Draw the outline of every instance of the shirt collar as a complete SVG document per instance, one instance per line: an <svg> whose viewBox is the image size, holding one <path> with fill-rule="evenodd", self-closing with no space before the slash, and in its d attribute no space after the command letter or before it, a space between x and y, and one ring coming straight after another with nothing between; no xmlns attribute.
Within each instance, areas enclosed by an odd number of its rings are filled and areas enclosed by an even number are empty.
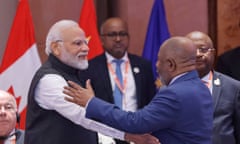
<svg viewBox="0 0 240 144"><path fill-rule="evenodd" d="M188 73L189 72L185 72L185 73L180 74L176 76L170 81L169 85L170 85L176 80L180 77Z"/></svg>
<svg viewBox="0 0 240 144"><path fill-rule="evenodd" d="M117 58L115 58L107 52L105 52L105 53L107 60L108 63L113 63L111 62L115 59ZM128 56L126 51L124 55L121 59L125 62L128 60Z"/></svg>
<svg viewBox="0 0 240 144"><path fill-rule="evenodd" d="M17 130L13 129L9 135L9 136L5 141L4 143L8 144L9 143L13 140L16 140L16 132L15 131Z"/></svg>
<svg viewBox="0 0 240 144"><path fill-rule="evenodd" d="M209 80L210 72L208 73L200 79L203 81L208 82Z"/></svg>

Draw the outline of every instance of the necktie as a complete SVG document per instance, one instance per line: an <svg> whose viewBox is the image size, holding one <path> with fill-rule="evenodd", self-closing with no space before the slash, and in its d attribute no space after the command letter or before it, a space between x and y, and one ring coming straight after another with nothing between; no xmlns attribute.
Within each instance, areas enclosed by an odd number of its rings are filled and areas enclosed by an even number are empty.
<svg viewBox="0 0 240 144"><path fill-rule="evenodd" d="M4 140L1 140L0 138L0 144L4 144Z"/></svg>
<svg viewBox="0 0 240 144"><path fill-rule="evenodd" d="M122 95L123 97L122 93L117 85L118 84L115 84L115 88L113 94L114 98L114 102L116 106L118 106L121 110L122 108ZM122 87L123 80L121 71L121 67L120 67L123 61L124 60L113 60L114 63L116 63L116 68L115 72L118 79Z"/></svg>

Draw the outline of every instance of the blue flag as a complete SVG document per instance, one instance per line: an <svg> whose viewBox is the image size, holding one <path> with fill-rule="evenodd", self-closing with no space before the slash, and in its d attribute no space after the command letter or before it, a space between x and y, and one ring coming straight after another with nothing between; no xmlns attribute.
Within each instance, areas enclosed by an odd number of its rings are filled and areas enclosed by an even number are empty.
<svg viewBox="0 0 240 144"><path fill-rule="evenodd" d="M164 7L163 0L155 0L152 10L149 23L148 26L147 35L146 35L144 47L142 56L152 62L152 66L155 78L157 77L156 66L157 57L160 46L163 42L164 41L170 37L166 20L165 11Z"/></svg>

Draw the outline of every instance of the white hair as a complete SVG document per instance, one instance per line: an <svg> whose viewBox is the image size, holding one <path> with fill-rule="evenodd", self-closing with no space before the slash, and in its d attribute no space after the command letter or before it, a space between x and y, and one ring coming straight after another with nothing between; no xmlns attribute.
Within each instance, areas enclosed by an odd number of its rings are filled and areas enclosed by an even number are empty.
<svg viewBox="0 0 240 144"><path fill-rule="evenodd" d="M64 31L62 30L67 29L73 26L79 26L78 23L72 20L61 20L57 22L50 28L46 38L46 43L45 52L48 56L51 52L52 53L51 47L51 43L62 39L61 37L62 35L61 31Z"/></svg>

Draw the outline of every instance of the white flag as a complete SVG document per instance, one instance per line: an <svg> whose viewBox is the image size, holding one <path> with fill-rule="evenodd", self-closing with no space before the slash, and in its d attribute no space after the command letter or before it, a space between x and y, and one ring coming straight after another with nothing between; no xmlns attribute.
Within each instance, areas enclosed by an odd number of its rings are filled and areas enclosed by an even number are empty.
<svg viewBox="0 0 240 144"><path fill-rule="evenodd" d="M27 0L21 0L19 3L14 21L11 30L3 57L2 62L0 69L0 89L7 91L13 94L16 99L18 104L18 108L21 118L20 124L20 128L24 129L25 127L26 108L27 104L27 96L31 81L33 76L37 69L41 66L41 62L38 53L35 41L33 24L31 15L28 2Z"/></svg>

